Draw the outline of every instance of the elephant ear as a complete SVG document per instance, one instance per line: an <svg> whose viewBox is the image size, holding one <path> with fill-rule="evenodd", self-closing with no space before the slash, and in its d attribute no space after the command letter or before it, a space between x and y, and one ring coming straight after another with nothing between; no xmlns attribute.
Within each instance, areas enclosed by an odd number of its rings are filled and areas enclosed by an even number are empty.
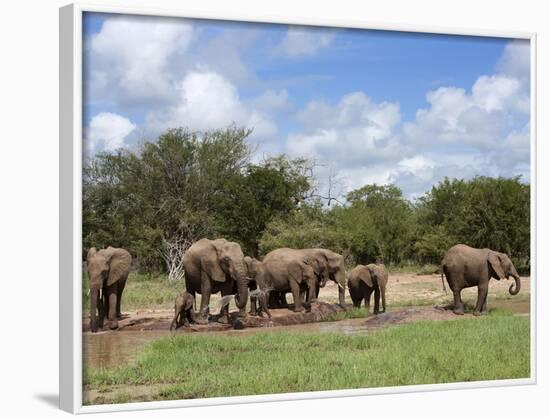
<svg viewBox="0 0 550 417"><path fill-rule="evenodd" d="M506 277L503 269L501 260L499 256L496 252L490 251L488 257L488 262L490 266L493 270L499 279L505 279Z"/></svg>
<svg viewBox="0 0 550 417"><path fill-rule="evenodd" d="M194 304L194 298L190 293L186 293L185 300L184 310L189 310L193 308Z"/></svg>
<svg viewBox="0 0 550 417"><path fill-rule="evenodd" d="M244 259L245 264L247 271L247 279L249 280L253 280L254 278L253 274L254 276L255 259L249 256L245 256Z"/></svg>
<svg viewBox="0 0 550 417"><path fill-rule="evenodd" d="M92 257L97 253L97 249L94 247L92 247L88 250L87 255L86 262L89 262Z"/></svg>
<svg viewBox="0 0 550 417"><path fill-rule="evenodd" d="M291 261L288 265L288 269L289 277L299 284L304 282L304 277L306 277L305 280L306 280L314 274L313 268L309 264L309 259L305 259L302 261Z"/></svg>
<svg viewBox="0 0 550 417"><path fill-rule="evenodd" d="M374 284L373 275L371 270L369 267L366 267L362 268L359 274L359 278L368 286L373 288Z"/></svg>
<svg viewBox="0 0 550 417"><path fill-rule="evenodd" d="M201 266L202 270L208 274L211 279L217 282L226 282L226 274L222 269L220 265L221 245L223 244L222 239L218 239L212 243L212 249L206 255L201 258Z"/></svg>
<svg viewBox="0 0 550 417"><path fill-rule="evenodd" d="M131 262L131 256L129 252L123 249L117 249L109 247L107 250L107 255L109 266L109 275L106 283L108 286L113 284L122 278L127 276L130 270Z"/></svg>

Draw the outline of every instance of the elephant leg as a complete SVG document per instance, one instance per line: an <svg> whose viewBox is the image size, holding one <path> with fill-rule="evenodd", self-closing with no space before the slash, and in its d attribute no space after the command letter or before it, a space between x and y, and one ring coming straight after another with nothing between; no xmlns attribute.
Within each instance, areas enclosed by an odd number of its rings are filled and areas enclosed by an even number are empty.
<svg viewBox="0 0 550 417"><path fill-rule="evenodd" d="M191 312L189 311L185 311L181 314L182 320L182 324L184 327L188 327L190 326L191 318Z"/></svg>
<svg viewBox="0 0 550 417"><path fill-rule="evenodd" d="M382 287L380 290L381 294L382 308L382 312L386 312L386 300L385 287Z"/></svg>
<svg viewBox="0 0 550 417"><path fill-rule="evenodd" d="M109 293L107 287L104 287L102 290L102 301L103 313L103 317L108 319L109 315L109 300L108 295Z"/></svg>
<svg viewBox="0 0 550 417"><path fill-rule="evenodd" d="M478 297L475 309L473 313L476 317L477 316L481 315L483 311L483 307L486 303L486 300L488 292L488 282L486 283L480 283L478 286Z"/></svg>
<svg viewBox="0 0 550 417"><path fill-rule="evenodd" d="M114 329L118 328L118 321L116 316L117 296L117 290L116 286L110 286L107 291L108 295L108 302L109 308L108 312L109 328Z"/></svg>
<svg viewBox="0 0 550 417"><path fill-rule="evenodd" d="M304 307L302 305L302 300L300 294L300 287L298 283L291 279L289 283L290 284L290 288L294 299L294 311L296 312L300 312L304 311Z"/></svg>
<svg viewBox="0 0 550 417"><path fill-rule="evenodd" d="M179 313L177 313L173 319L170 326L170 331L176 330L179 326L178 325Z"/></svg>
<svg viewBox="0 0 550 417"><path fill-rule="evenodd" d="M363 298L360 298L352 296L351 293L350 294L354 308L360 308L363 300Z"/></svg>
<svg viewBox="0 0 550 417"><path fill-rule="evenodd" d="M208 324L208 314L209 306L211 291L211 286L210 277L204 272L202 272L201 279L201 300L200 307L198 315L197 320L200 324Z"/></svg>
<svg viewBox="0 0 550 417"><path fill-rule="evenodd" d="M372 289L368 288L370 289L366 290L366 293L364 297L365 308L366 308L368 314L370 310L370 300L372 292Z"/></svg>
<svg viewBox="0 0 550 417"><path fill-rule="evenodd" d="M379 314L380 302L380 289L378 288L377 287L374 291L374 314Z"/></svg>
<svg viewBox="0 0 550 417"><path fill-rule="evenodd" d="M97 301L98 319L98 328L102 330L104 323L105 313L104 298L103 291L101 291L98 295Z"/></svg>
<svg viewBox="0 0 550 417"><path fill-rule="evenodd" d="M464 313L464 305L461 299L461 290L459 289L453 289L454 304L454 308L453 312L458 315L463 315Z"/></svg>
<svg viewBox="0 0 550 417"><path fill-rule="evenodd" d="M119 279L118 285L116 310L116 314L117 318L121 319L121 299L122 293L125 287L127 277L126 277Z"/></svg>
<svg viewBox="0 0 550 417"><path fill-rule="evenodd" d="M250 309L249 313L251 316L255 316L258 315L257 298L258 297L251 297L250 300Z"/></svg>
<svg viewBox="0 0 550 417"><path fill-rule="evenodd" d="M261 311L265 312L270 319L272 316L269 309L268 302L268 296L266 293L262 293L264 294L261 294L259 300Z"/></svg>
<svg viewBox="0 0 550 417"><path fill-rule="evenodd" d="M317 302L317 295L316 286L317 280L314 276L314 278L309 280L308 283L308 305L310 305Z"/></svg>

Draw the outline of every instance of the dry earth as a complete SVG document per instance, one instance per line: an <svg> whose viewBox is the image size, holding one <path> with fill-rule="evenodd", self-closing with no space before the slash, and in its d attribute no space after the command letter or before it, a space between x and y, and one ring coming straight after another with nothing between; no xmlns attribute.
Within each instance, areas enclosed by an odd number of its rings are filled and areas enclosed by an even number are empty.
<svg viewBox="0 0 550 417"><path fill-rule="evenodd" d="M435 274L427 275L416 275L412 273L392 273L389 278L387 289L387 298L388 308L395 315L395 310L402 307L421 306L442 306L452 304L452 295L448 289L446 281L447 294L443 289L440 275ZM212 322L207 325L193 325L183 331L220 331L227 330L233 327L266 327L315 322L344 310L335 304L338 300L338 286L330 280L319 294L319 304L308 313L295 313L287 309L271 310L273 317L270 321L267 317L249 317L243 320L237 320L235 315L236 309L233 302L230 306L234 320L233 325ZM138 330L168 330L173 316L173 310L143 310L123 312L123 316L119 323L119 331ZM516 305L516 312L524 313L529 311L530 285L530 277L522 277L521 282L521 293L516 296L509 295L508 289L513 281L503 281L491 280L488 301L489 307L500 306L508 300L512 310ZM413 315L421 319L436 319L444 317L437 310L429 309L420 309L415 313L409 310L407 316L409 321ZM477 287L463 289L462 296L466 304L474 305L477 297ZM220 295L212 295L209 310L215 313L219 311ZM89 319L85 318L83 322L83 332L89 332ZM287 294L288 301L292 302L292 296ZM349 303L349 295L346 291L346 299ZM429 310L432 317L425 316ZM200 294L197 298L197 304L200 303ZM371 300L371 309L374 304Z"/></svg>

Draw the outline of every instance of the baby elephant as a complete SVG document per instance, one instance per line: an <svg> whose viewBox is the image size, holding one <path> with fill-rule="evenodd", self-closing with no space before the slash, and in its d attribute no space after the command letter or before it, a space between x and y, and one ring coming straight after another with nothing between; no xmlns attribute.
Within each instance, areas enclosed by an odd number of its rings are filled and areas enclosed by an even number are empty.
<svg viewBox="0 0 550 417"><path fill-rule="evenodd" d="M174 315L170 328L171 331L176 329L182 325L188 327L190 323L195 322L195 315L193 306L195 301L193 295L185 291L179 294L178 294L175 300Z"/></svg>
<svg viewBox="0 0 550 417"><path fill-rule="evenodd" d="M262 262L254 258L245 255L245 262L249 279L249 283L251 308L250 315L256 316L257 315L262 316L264 311L270 319L271 318L271 314L269 310L268 303L269 296L272 286L269 281L265 268Z"/></svg>
<svg viewBox="0 0 550 417"><path fill-rule="evenodd" d="M382 312L386 312L386 286L388 279L388 274L383 264L371 264L367 265L358 265L351 271L348 283L348 289L354 305L358 309L361 305L363 299L368 313L370 306L370 298L373 290L375 294L374 314L378 314L380 306L380 297L382 301Z"/></svg>

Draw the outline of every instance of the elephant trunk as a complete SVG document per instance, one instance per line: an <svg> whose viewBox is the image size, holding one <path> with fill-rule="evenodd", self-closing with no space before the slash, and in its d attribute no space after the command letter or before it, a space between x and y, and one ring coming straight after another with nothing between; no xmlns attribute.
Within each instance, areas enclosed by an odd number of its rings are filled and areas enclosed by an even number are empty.
<svg viewBox="0 0 550 417"><path fill-rule="evenodd" d="M345 297L346 275L344 271L345 270L342 270L337 273L334 280L337 284L338 286L338 290L339 302L340 306L345 307Z"/></svg>
<svg viewBox="0 0 550 417"><path fill-rule="evenodd" d="M521 283L519 275L514 275L513 277L515 281L515 289L513 283L509 288L509 293L512 295L517 295L519 292L521 287Z"/></svg>
<svg viewBox="0 0 550 417"><path fill-rule="evenodd" d="M339 283L338 292L339 298L339 302L340 306L344 307L345 305L345 286Z"/></svg>
<svg viewBox="0 0 550 417"><path fill-rule="evenodd" d="M99 294L99 290L97 289L91 289L90 292L90 328L92 332L97 332L98 328L97 316L96 316L98 304Z"/></svg>
<svg viewBox="0 0 550 417"><path fill-rule="evenodd" d="M248 281L246 271L244 264L242 264L237 267L237 272L236 277L238 297L235 300L237 306L242 312L246 307L248 296Z"/></svg>

